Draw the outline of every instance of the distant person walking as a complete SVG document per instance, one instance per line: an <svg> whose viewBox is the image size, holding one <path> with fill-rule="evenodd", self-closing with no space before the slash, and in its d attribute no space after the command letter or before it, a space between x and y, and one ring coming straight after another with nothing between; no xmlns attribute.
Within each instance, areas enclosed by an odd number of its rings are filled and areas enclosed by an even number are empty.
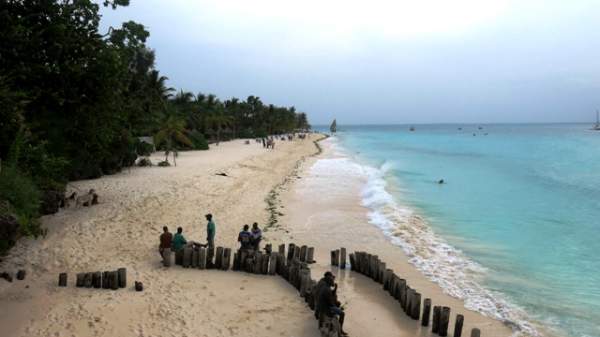
<svg viewBox="0 0 600 337"><path fill-rule="evenodd" d="M182 233L182 227L178 227L177 229L177 233L173 236L172 243L172 247L175 252L175 261L178 265L182 264L183 258L183 247L187 244L187 240L185 238Z"/></svg>
<svg viewBox="0 0 600 337"><path fill-rule="evenodd" d="M252 226L252 232L251 230L252 240L252 245L254 249L254 250L258 251L260 248L260 243L262 239L262 230L259 228L257 223L255 221Z"/></svg>
<svg viewBox="0 0 600 337"><path fill-rule="evenodd" d="M212 268L213 264L214 251L215 249L214 242L216 234L216 226L213 220L213 217L210 213L205 215L205 217L207 221L207 244L208 248L207 261L207 265Z"/></svg>
<svg viewBox="0 0 600 337"><path fill-rule="evenodd" d="M168 226L163 226L163 232L160 236L159 252L163 260L162 262L165 267L169 267L171 264L171 256L172 254L171 247L173 236L168 230Z"/></svg>

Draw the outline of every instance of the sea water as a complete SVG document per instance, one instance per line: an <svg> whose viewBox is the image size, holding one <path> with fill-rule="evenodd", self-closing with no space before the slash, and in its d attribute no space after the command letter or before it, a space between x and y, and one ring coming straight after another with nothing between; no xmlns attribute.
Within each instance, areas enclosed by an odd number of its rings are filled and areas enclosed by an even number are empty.
<svg viewBox="0 0 600 337"><path fill-rule="evenodd" d="M363 205L368 206L370 223L379 227L407 254L414 265L451 295L464 299L467 307L507 322L520 335L600 336L600 132L590 130L588 125L553 124L549 125L418 125L413 132L407 125L389 126L342 126L336 135L328 141L354 165L361 165L368 181L362 191Z"/></svg>

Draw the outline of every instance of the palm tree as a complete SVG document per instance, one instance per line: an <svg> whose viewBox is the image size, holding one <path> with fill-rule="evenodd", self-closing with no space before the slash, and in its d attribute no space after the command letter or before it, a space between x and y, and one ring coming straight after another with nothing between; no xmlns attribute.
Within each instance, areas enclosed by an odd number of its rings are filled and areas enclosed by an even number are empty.
<svg viewBox="0 0 600 337"><path fill-rule="evenodd" d="M173 109L169 110L162 123L159 130L154 137L155 143L158 146L164 144L165 152L165 161L168 161L169 155L172 151L175 167L176 165L177 148L176 143L178 142L192 147L192 142L186 135L185 124L185 120L176 114Z"/></svg>
<svg viewBox="0 0 600 337"><path fill-rule="evenodd" d="M230 127L234 121L234 117L224 114L223 106L219 104L213 112L209 114L206 120L208 126L216 130L217 139L216 143L219 145L221 132L223 127Z"/></svg>

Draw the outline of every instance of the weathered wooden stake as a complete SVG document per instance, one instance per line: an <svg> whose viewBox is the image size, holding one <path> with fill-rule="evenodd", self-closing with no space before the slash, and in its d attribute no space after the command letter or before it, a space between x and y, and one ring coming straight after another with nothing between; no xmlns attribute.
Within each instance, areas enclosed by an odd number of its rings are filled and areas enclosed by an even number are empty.
<svg viewBox="0 0 600 337"><path fill-rule="evenodd" d="M335 250L331 251L331 265L334 266L339 266L339 255L340 251L338 250Z"/></svg>
<svg viewBox="0 0 600 337"><path fill-rule="evenodd" d="M59 279L58 286L61 287L67 287L68 279L68 274L66 273L60 273L59 275Z"/></svg>
<svg viewBox="0 0 600 337"><path fill-rule="evenodd" d="M427 327L429 324L431 309L431 299L427 298L424 301L423 307L423 311L421 323L422 326Z"/></svg>
<svg viewBox="0 0 600 337"><path fill-rule="evenodd" d="M126 273L126 268L120 268L117 270L118 276L118 284L120 288L126 288L127 284Z"/></svg>
<svg viewBox="0 0 600 337"><path fill-rule="evenodd" d="M349 254L350 267L352 271L356 271L356 265L355 267L356 262L355 259L355 255L352 253Z"/></svg>
<svg viewBox="0 0 600 337"><path fill-rule="evenodd" d="M109 281L112 290L117 290L119 286L119 281L118 272L116 271L111 271L113 272L109 272L109 277L110 283Z"/></svg>
<svg viewBox="0 0 600 337"><path fill-rule="evenodd" d="M102 275L102 288L105 289L109 289L111 288L110 283L109 277L109 273L108 271L104 271Z"/></svg>
<svg viewBox="0 0 600 337"><path fill-rule="evenodd" d="M280 244L278 249L278 253L283 256L285 256L285 244Z"/></svg>
<svg viewBox="0 0 600 337"><path fill-rule="evenodd" d="M421 300L421 294L415 291L413 293L413 297L411 301L411 315L410 315L413 320L419 320L420 316Z"/></svg>
<svg viewBox="0 0 600 337"><path fill-rule="evenodd" d="M386 263L384 262L379 261L378 265L378 269L377 282L380 282L378 283L383 284L384 274L387 268L386 267Z"/></svg>
<svg viewBox="0 0 600 337"><path fill-rule="evenodd" d="M233 261L233 265L232 270L235 271L239 271L240 269L240 255L237 251L236 253L235 251Z"/></svg>
<svg viewBox="0 0 600 337"><path fill-rule="evenodd" d="M440 321L441 311L441 307L439 306L434 306L433 308L432 327L432 333L439 333Z"/></svg>
<svg viewBox="0 0 600 337"><path fill-rule="evenodd" d="M411 312L413 297L415 290L407 286L406 293L406 299L405 304L403 307L404 312L410 317L411 316Z"/></svg>
<svg viewBox="0 0 600 337"><path fill-rule="evenodd" d="M314 247L309 247L307 251L307 255L306 262L310 263L314 263Z"/></svg>
<svg viewBox="0 0 600 337"><path fill-rule="evenodd" d="M304 246L301 246L299 256L300 261L305 262L306 262L307 252L308 247L306 245L302 245Z"/></svg>
<svg viewBox="0 0 600 337"><path fill-rule="evenodd" d="M288 243L288 249L287 260L292 260L294 256L295 246L295 244L294 243L290 243L289 245Z"/></svg>
<svg viewBox="0 0 600 337"><path fill-rule="evenodd" d="M269 257L268 274L271 275L275 275L277 270L277 267L278 253L273 252Z"/></svg>
<svg viewBox="0 0 600 337"><path fill-rule="evenodd" d="M24 280L26 276L26 271L23 269L20 270L19 269L16 275L16 279L19 280Z"/></svg>
<svg viewBox="0 0 600 337"><path fill-rule="evenodd" d="M454 328L454 332L453 336L456 337L461 337L462 333L463 326L464 320L464 316L460 314L459 313L456 317L456 319Z"/></svg>
<svg viewBox="0 0 600 337"><path fill-rule="evenodd" d="M261 274L266 275L268 274L269 264L270 256L265 254L264 253L262 258L261 265Z"/></svg>
<svg viewBox="0 0 600 337"><path fill-rule="evenodd" d="M89 288L91 288L93 285L92 281L93 281L92 277L92 273L85 273L84 278L84 287Z"/></svg>
<svg viewBox="0 0 600 337"><path fill-rule="evenodd" d="M225 248L223 251L223 257L222 262L221 269L226 271L229 270L231 263L231 248Z"/></svg>
<svg viewBox="0 0 600 337"><path fill-rule="evenodd" d="M442 307L441 315L440 316L439 335L443 337L447 336L448 329L450 316L450 311L451 311L449 307Z"/></svg>
<svg viewBox="0 0 600 337"><path fill-rule="evenodd" d="M220 247L220 246L216 248L215 265L215 269L221 269L222 265L223 257L223 247Z"/></svg>
<svg viewBox="0 0 600 337"><path fill-rule="evenodd" d="M102 283L101 281L102 277L102 273L100 272L94 272L92 275L92 283L94 288L100 288L102 287Z"/></svg>
<svg viewBox="0 0 600 337"><path fill-rule="evenodd" d="M260 274L262 269L262 264L263 254L260 252L255 252L255 257L253 271L254 274Z"/></svg>
<svg viewBox="0 0 600 337"><path fill-rule="evenodd" d="M343 246L340 250L340 267L341 269L345 269L346 267L346 248L343 248Z"/></svg>
<svg viewBox="0 0 600 337"><path fill-rule="evenodd" d="M83 287L84 285L84 280L85 274L83 273L80 273L76 274L76 287Z"/></svg>
<svg viewBox="0 0 600 337"><path fill-rule="evenodd" d="M201 269L205 269L207 260L206 259L207 252L206 248L200 248L199 251L199 255L198 268Z"/></svg>
<svg viewBox="0 0 600 337"><path fill-rule="evenodd" d="M480 333L480 329L476 328L473 328L471 332L471 337L480 337L481 331Z"/></svg>
<svg viewBox="0 0 600 337"><path fill-rule="evenodd" d="M183 256L182 263L182 267L187 268L188 268L191 266L192 248L188 246L185 246L183 249Z"/></svg>
<svg viewBox="0 0 600 337"><path fill-rule="evenodd" d="M191 267L194 268L198 268L199 260L199 254L198 250L194 249L192 250Z"/></svg>

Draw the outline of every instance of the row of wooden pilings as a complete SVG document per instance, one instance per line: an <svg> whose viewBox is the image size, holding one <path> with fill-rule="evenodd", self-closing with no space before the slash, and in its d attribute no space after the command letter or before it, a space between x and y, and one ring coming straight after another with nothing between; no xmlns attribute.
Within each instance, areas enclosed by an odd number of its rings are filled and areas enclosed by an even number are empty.
<svg viewBox="0 0 600 337"><path fill-rule="evenodd" d="M443 337L448 336L448 331L451 309L445 306L434 306L432 311L432 302L429 297L421 301L421 294L417 291L409 286L406 281L394 273L394 271L386 267L386 263L381 261L378 256L363 252L358 251L353 253L349 254L350 266L352 271L358 272L366 276L383 285L383 289L396 299L407 316L415 320L420 320L422 327L429 327L431 317L431 332ZM338 266L343 270L346 266L346 249L342 248L338 250L331 251L331 265ZM454 328L454 337L461 337L464 320L464 315L457 314ZM480 337L481 331L477 328L473 328L471 332L471 337Z"/></svg>
<svg viewBox="0 0 600 337"><path fill-rule="evenodd" d="M264 251L246 250L241 249L233 254L233 264L231 264L231 248L216 247L215 255L203 247L196 249L191 245L184 247L183 253L180 260L183 267L190 268L227 270L242 271L255 274L272 275L279 275L298 290L300 295L305 301L311 310L315 310L315 293L317 282L312 279L309 264L314 262L314 248L305 245L299 246L291 242L286 249L286 244L279 245L277 252L273 251L271 243L266 245ZM340 328L336 317L323 317L323 321L319 329L322 336L327 337L340 337ZM214 262L209 258L214 255Z"/></svg>

